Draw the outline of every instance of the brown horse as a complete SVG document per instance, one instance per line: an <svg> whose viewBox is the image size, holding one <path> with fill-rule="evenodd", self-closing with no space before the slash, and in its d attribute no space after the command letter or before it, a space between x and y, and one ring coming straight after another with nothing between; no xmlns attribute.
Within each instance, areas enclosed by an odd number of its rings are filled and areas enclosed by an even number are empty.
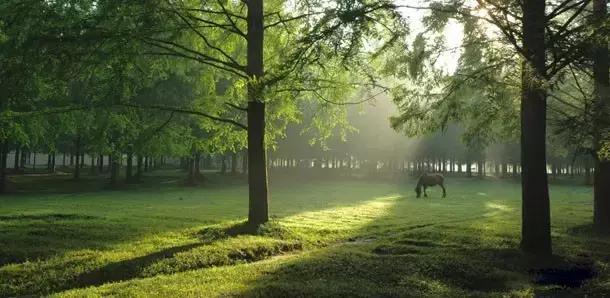
<svg viewBox="0 0 610 298"><path fill-rule="evenodd" d="M421 175L416 186L415 191L417 195L417 198L420 198L422 187L423 187L424 198L425 197L427 197L426 189L433 186L438 185L442 188L443 192L443 198L446 197L446 191L444 185L444 178L442 175L438 174L430 174L424 173L426 174Z"/></svg>

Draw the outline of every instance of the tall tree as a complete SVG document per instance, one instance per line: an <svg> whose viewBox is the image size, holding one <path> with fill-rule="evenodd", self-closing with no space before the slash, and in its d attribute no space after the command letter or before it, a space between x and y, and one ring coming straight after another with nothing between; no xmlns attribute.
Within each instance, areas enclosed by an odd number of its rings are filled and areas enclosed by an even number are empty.
<svg viewBox="0 0 610 298"><path fill-rule="evenodd" d="M550 218L550 203L549 199L546 163L546 83L547 74L545 34L546 27L545 0L530 0L522 2L522 25L524 62L522 62L521 129L522 192L522 235L521 246L524 251L539 254L551 254Z"/></svg>
<svg viewBox="0 0 610 298"><path fill-rule="evenodd" d="M605 138L610 138L608 134L610 133L609 125L605 123L610 117L610 77L609 72L610 66L609 62L608 37L609 32L608 27L607 0L593 0L593 8L592 21L596 34L594 35L593 56L594 98L594 104L595 116L593 120L594 134L595 163L594 200L594 226L601 232L610 233L610 182L610 159L601 153L603 144Z"/></svg>

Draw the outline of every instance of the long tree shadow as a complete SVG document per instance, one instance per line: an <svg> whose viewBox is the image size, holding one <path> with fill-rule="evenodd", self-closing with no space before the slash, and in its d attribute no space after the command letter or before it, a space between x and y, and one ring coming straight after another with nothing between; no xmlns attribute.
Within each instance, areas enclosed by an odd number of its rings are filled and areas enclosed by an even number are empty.
<svg viewBox="0 0 610 298"><path fill-rule="evenodd" d="M408 200L398 200L387 214L358 231L344 243L326 248L284 261L272 270L266 270L242 292L225 294L252 297L279 297L283 296L302 297L314 296L387 297L423 297L487 295L516 295L525 293L533 287L541 295L568 295L582 292L581 286L597 274L591 259L578 256L554 256L547 258L539 258L522 253L518 248L519 214L517 208L483 200L460 206L450 201L428 201L432 204L449 204L456 208L465 207L468 211L453 215L449 210L435 212L434 207L413 210L409 210ZM415 216L418 212L428 214L427 223L416 223L405 221L404 217Z"/></svg>
<svg viewBox="0 0 610 298"><path fill-rule="evenodd" d="M181 253L189 252L201 248L212 248L215 243L241 236L254 236L283 238L282 233L288 232L281 227L272 223L267 224L261 227L254 227L245 222L239 222L234 224L210 226L205 228L198 233L199 242L172 247L135 258L108 264L101 268L86 272L80 275L73 280L57 290L63 290L101 285L106 283L130 280L136 278L148 277L151 273L146 271L167 260L176 267L171 269L171 273L175 273L188 270L233 264L238 263L259 261L280 253L301 249L301 245L279 242L277 247L247 247L246 251L238 248L221 251L224 255L214 253L196 265L183 267L177 266L176 259Z"/></svg>
<svg viewBox="0 0 610 298"><path fill-rule="evenodd" d="M168 248L163 250L139 257L108 264L101 268L87 272L75 278L73 283L58 290L77 288L100 285L111 282L125 281L137 277L141 276L142 270L160 260L174 257L178 253L188 251L206 244L203 243L192 243Z"/></svg>

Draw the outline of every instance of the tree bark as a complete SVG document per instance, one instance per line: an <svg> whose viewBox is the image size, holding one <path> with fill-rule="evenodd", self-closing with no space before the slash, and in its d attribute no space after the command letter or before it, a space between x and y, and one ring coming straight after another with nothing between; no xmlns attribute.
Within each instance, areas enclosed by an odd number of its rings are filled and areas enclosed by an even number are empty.
<svg viewBox="0 0 610 298"><path fill-rule="evenodd" d="M248 108L247 112L248 124L248 158L249 174L248 178L249 186L249 210L248 221L251 226L257 226L268 221L268 184L266 162L265 137L265 104L263 100L263 89L260 82L264 73L263 47L264 31L263 0L250 0L247 2L248 8L247 19L248 27L247 38L248 42L247 49L247 73L249 78L248 87Z"/></svg>
<svg viewBox="0 0 610 298"><path fill-rule="evenodd" d="M596 116L594 122L596 152L601 149L604 131L608 131L607 126L603 121L610 119L610 68L608 43L605 35L601 29L607 19L607 0L593 0L593 21L599 32L595 39L593 63ZM604 233L610 233L610 160L596 154L595 159L594 188L594 226L597 231Z"/></svg>
<svg viewBox="0 0 610 298"><path fill-rule="evenodd" d="M548 255L552 253L550 229L550 207L546 166L546 93L545 86L546 69L545 28L546 24L545 5L545 0L530 0L522 2L523 15L522 24L524 60L522 67L521 122L521 154L522 176L522 234L521 247L523 251L538 255Z"/></svg>

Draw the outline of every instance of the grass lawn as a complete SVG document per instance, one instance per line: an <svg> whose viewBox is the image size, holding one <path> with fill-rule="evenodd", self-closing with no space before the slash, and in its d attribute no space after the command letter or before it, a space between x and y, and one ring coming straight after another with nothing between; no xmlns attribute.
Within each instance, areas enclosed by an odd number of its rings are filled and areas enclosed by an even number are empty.
<svg viewBox="0 0 610 298"><path fill-rule="evenodd" d="M429 199L415 199L412 180L399 183L365 181L271 182L271 212L273 220L256 233L241 233L240 226L247 213L247 187L240 179L215 178L205 187L181 187L174 174L164 176L150 177L147 185L116 191L104 190L99 181L85 179L80 185L97 191L66 193L52 186L70 184L69 178L24 177L17 183L37 188L37 193L21 193L0 197L0 296L39 295L80 296L148 296L171 297L194 296L459 296L610 295L610 238L595 235L590 230L592 211L591 188L571 185L551 185L554 256L543 260L522 254L517 250L520 233L520 187L512 181L448 178L446 199L441 198L439 189L431 189ZM582 286L567 284L566 277L587 277Z"/></svg>

